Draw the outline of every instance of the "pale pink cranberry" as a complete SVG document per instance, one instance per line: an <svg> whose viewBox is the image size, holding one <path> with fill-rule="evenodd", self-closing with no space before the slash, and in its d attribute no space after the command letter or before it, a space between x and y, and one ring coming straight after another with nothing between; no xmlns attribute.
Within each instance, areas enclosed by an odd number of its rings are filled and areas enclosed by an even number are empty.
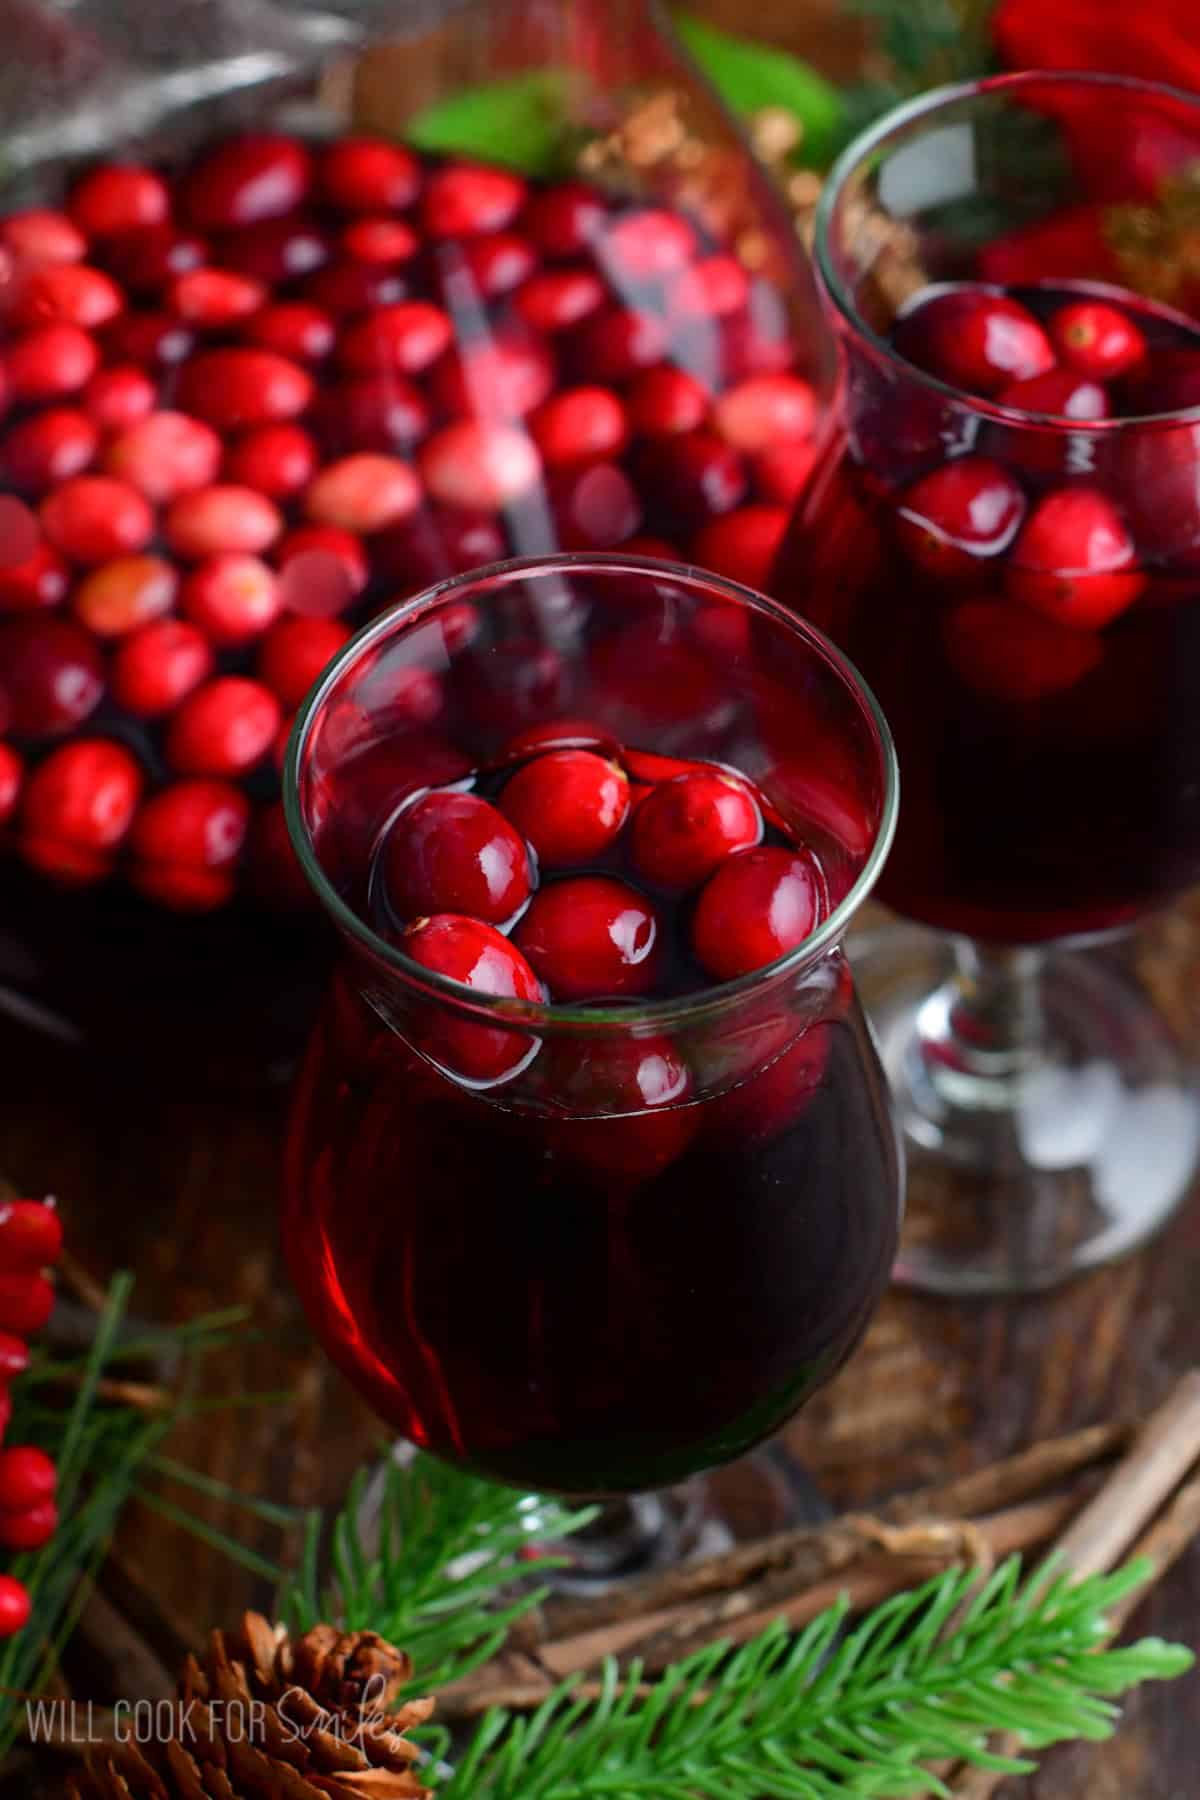
<svg viewBox="0 0 1200 1800"><path fill-rule="evenodd" d="M350 532L331 525L306 525L289 532L276 549L275 560L280 572L279 593L283 609L303 616L328 617L344 611L367 587L370 569L361 541Z"/></svg>
<svg viewBox="0 0 1200 1800"><path fill-rule="evenodd" d="M552 333L577 324L599 309L606 300L606 289L600 277L590 268L548 270L530 277L515 296L513 304L524 321L535 330Z"/></svg>
<svg viewBox="0 0 1200 1800"><path fill-rule="evenodd" d="M267 757L283 717L278 701L270 690L257 681L237 676L219 676L193 691L172 715L164 748L170 766L182 774L229 777L243 774Z"/></svg>
<svg viewBox="0 0 1200 1800"><path fill-rule="evenodd" d="M76 588L72 600L73 612L85 626L100 638L120 638L171 611L179 586L177 573L169 562L150 554L117 558L90 571Z"/></svg>
<svg viewBox="0 0 1200 1800"><path fill-rule="evenodd" d="M421 484L410 464L397 458L369 452L361 452L327 465L311 483L305 497L305 510L312 521L365 535L401 521L415 511L421 500Z"/></svg>
<svg viewBox="0 0 1200 1800"><path fill-rule="evenodd" d="M104 455L105 470L130 483L155 504L167 504L182 495L212 484L220 468L223 451L222 440L212 428L183 412L165 411L152 413L112 439Z"/></svg>
<svg viewBox="0 0 1200 1800"><path fill-rule="evenodd" d="M228 230L252 225L291 213L303 203L312 181L312 163L309 151L293 138L271 134L259 134L230 139L218 144L191 167L180 186L179 198L188 221L202 230Z"/></svg>
<svg viewBox="0 0 1200 1800"><path fill-rule="evenodd" d="M450 346L454 336L451 321L444 310L425 301L412 301L380 308L345 330L338 345L337 356L340 365L350 373L365 374L392 372L411 374L426 368Z"/></svg>
<svg viewBox="0 0 1200 1800"><path fill-rule="evenodd" d="M125 301L121 291L106 274L85 264L72 262L46 265L19 272L8 297L4 312L7 323L14 329L50 324L69 324L85 330L93 330L106 324L121 312Z"/></svg>
<svg viewBox="0 0 1200 1800"><path fill-rule="evenodd" d="M280 613L280 603L276 573L258 557L242 554L214 555L189 574L183 587L179 610L219 648L239 647L259 639Z"/></svg>
<svg viewBox="0 0 1200 1800"><path fill-rule="evenodd" d="M111 477L82 475L64 482L42 502L39 512L42 527L50 541L73 561L87 564L100 563L144 548L154 533L154 516L144 497L131 484Z"/></svg>
<svg viewBox="0 0 1200 1800"><path fill-rule="evenodd" d="M531 419L530 430L545 462L551 466L615 456L625 444L628 434L625 410L617 396L609 389L601 387L581 387L561 391L542 405Z"/></svg>
<svg viewBox="0 0 1200 1800"><path fill-rule="evenodd" d="M318 362L331 352L336 340L336 330L332 316L319 307L304 301L281 301L267 306L245 322L241 334L249 341L294 362Z"/></svg>
<svg viewBox="0 0 1200 1800"><path fill-rule="evenodd" d="M347 136L332 144L322 155L319 170L319 183L325 197L344 212L369 214L404 209L416 198L420 185L420 167L415 157L406 149L385 139L365 136Z"/></svg>
<svg viewBox="0 0 1200 1800"><path fill-rule="evenodd" d="M144 718L155 718L170 712L214 670L214 655L205 637L191 624L172 618L164 618L143 627L118 643L109 672L113 699L125 711Z"/></svg>
<svg viewBox="0 0 1200 1800"><path fill-rule="evenodd" d="M431 497L448 505L472 509L499 510L536 488L541 475L541 460L531 439L523 430L501 422L469 418L446 426L425 442L418 455L421 473Z"/></svg>
<svg viewBox="0 0 1200 1800"><path fill-rule="evenodd" d="M104 238L164 222L169 216L171 203L169 191L163 179L151 169L132 163L101 165L82 177L71 192L68 203L72 219L88 238Z"/></svg>
<svg viewBox="0 0 1200 1800"><path fill-rule="evenodd" d="M749 280L743 267L734 257L727 255L712 255L702 259L683 272L670 288L669 299L670 310L681 319L696 317L723 317L737 312L746 304L749 294Z"/></svg>
<svg viewBox="0 0 1200 1800"><path fill-rule="evenodd" d="M711 404L710 393L696 377L684 370L667 365L646 370L637 376L628 389L626 403L632 428L641 435L665 436L694 429L706 420Z"/></svg>
<svg viewBox="0 0 1200 1800"><path fill-rule="evenodd" d="M721 395L714 407L714 423L719 434L737 448L751 453L767 450L782 440L808 438L814 430L816 419L815 398L810 384L794 376L779 374L751 377Z"/></svg>
<svg viewBox="0 0 1200 1800"><path fill-rule="evenodd" d="M526 183L517 175L489 165L465 163L440 168L427 181L420 214L426 229L435 238L463 237L501 230L510 225L520 210L526 196Z"/></svg>
<svg viewBox="0 0 1200 1800"><path fill-rule="evenodd" d="M147 417L157 405L157 387L142 370L133 366L101 368L88 383L81 396L81 403L90 418L103 432L119 432Z"/></svg>
<svg viewBox="0 0 1200 1800"><path fill-rule="evenodd" d="M25 332L6 346L5 367L13 398L26 403L46 401L76 393L88 383L99 365L100 357L95 341L86 331L69 324L47 324Z"/></svg>
<svg viewBox="0 0 1200 1800"><path fill-rule="evenodd" d="M294 423L261 425L242 436L226 453L223 473L227 481L254 488L273 499L287 499L303 491L314 477L319 463L316 445L308 433Z"/></svg>
<svg viewBox="0 0 1200 1800"><path fill-rule="evenodd" d="M223 348L208 351L191 359L180 373L177 396L179 406L220 430L234 430L294 418L306 410L313 397L313 379L298 365L265 349Z"/></svg>
<svg viewBox="0 0 1200 1800"><path fill-rule="evenodd" d="M182 319L201 328L224 329L258 311L266 300L267 291L263 284L244 275L217 268L197 268L175 278L167 290L167 304Z"/></svg>
<svg viewBox="0 0 1200 1800"><path fill-rule="evenodd" d="M555 374L553 361L545 345L535 339L497 339L450 351L441 359L433 373L431 391L436 404L448 415L481 415L514 418L524 417L552 394Z"/></svg>
<svg viewBox="0 0 1200 1800"><path fill-rule="evenodd" d="M170 504L164 519L164 535L174 552L193 561L223 553L259 554L273 545L283 529L282 517L274 504L251 488L229 484L216 484L181 495Z"/></svg>
<svg viewBox="0 0 1200 1800"><path fill-rule="evenodd" d="M54 408L28 416L12 427L0 443L0 464L5 478L15 487L27 493L40 493L55 484L82 473L92 462L98 447L99 435L94 424L84 412L69 408Z"/></svg>
<svg viewBox="0 0 1200 1800"><path fill-rule="evenodd" d="M32 208L9 214L0 221L0 243L19 256L37 263L67 263L81 261L87 252L87 240L70 218L62 212L47 208Z"/></svg>
<svg viewBox="0 0 1200 1800"><path fill-rule="evenodd" d="M598 239L595 248L597 259L607 271L619 281L624 279L635 283L659 279L674 274L686 266L698 248L695 232L687 221L678 214L660 209L649 209L630 214L616 221Z"/></svg>
<svg viewBox="0 0 1200 1800"><path fill-rule="evenodd" d="M345 228L340 244L346 254L360 261L394 266L408 261L419 249L419 240L415 232L403 220L390 217L358 219Z"/></svg>

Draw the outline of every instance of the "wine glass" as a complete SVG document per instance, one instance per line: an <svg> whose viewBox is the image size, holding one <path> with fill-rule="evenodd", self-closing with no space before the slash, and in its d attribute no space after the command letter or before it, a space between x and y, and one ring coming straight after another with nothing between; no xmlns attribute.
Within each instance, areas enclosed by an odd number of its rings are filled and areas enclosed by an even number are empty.
<svg viewBox="0 0 1200 1800"><path fill-rule="evenodd" d="M898 1232L901 1172L886 1090L841 949L845 928L881 869L895 824L896 774L885 722L851 668L814 630L771 602L718 578L650 559L573 555L504 563L450 580L375 620L342 651L310 698L293 732L284 781L289 825L301 865L341 938L341 962L297 1084L286 1151L284 1232L288 1262L311 1323L332 1359L393 1427L424 1449L502 1482L580 1495L637 1494L735 1458L779 1428L849 1355L887 1284ZM682 783L703 843L669 823Z"/></svg>
<svg viewBox="0 0 1200 1800"><path fill-rule="evenodd" d="M858 963L908 1137L911 1203L897 1277L945 1293L1039 1289L1130 1250L1163 1224L1190 1185L1200 1145L1200 1100L1169 1026L1142 988L1124 932L1200 878L1200 327L1180 309L1199 297L1179 245L1182 201L1200 165L1200 102L1165 88L1113 77L1024 74L936 92L889 116L847 150L824 192L816 238L824 299L844 357L839 424L786 539L771 590L823 628L866 672L892 725L905 781L905 810L881 895L899 913L946 936L884 932Z"/></svg>

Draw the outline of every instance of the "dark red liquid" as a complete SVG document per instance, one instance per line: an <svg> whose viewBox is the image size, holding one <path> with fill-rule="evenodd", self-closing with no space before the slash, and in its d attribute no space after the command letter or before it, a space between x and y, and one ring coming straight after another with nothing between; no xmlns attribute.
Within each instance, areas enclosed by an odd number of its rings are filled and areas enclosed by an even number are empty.
<svg viewBox="0 0 1200 1800"><path fill-rule="evenodd" d="M1200 879L1200 516L1194 509L1200 475L1190 427L1119 426L1119 438L1075 429L1066 421L1036 428L975 418L953 452L928 427L929 391L892 380L888 414L876 409L870 374L860 381L850 358L850 422L795 521L772 580L772 592L828 633L850 656L873 689L894 733L901 770L902 804L897 841L880 885L881 896L906 916L994 942L1030 942L1112 929ZM955 453L996 459L1016 476L1030 508L1051 491L1083 482L1104 491L1127 519L1145 584L1135 601L1098 630L1071 629L1013 600L1007 569L1013 550L976 558L973 567L941 580L910 559L897 525L898 510L911 484ZM1154 351L1200 351L1200 334L1125 297ZM1021 290L1018 297L1041 317L1087 288Z"/></svg>

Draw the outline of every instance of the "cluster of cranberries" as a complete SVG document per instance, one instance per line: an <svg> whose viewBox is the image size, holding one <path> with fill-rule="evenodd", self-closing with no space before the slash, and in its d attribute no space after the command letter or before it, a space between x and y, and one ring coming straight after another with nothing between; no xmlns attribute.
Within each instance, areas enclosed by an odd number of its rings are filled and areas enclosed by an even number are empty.
<svg viewBox="0 0 1200 1800"><path fill-rule="evenodd" d="M11 1414L10 1383L28 1368L27 1340L45 1327L54 1303L54 1289L45 1271L56 1263L62 1251L62 1224L52 1202L23 1199L0 1203L0 1441L6 1432ZM58 1522L55 1502L56 1472L52 1459L37 1447L0 1448L0 1546L13 1552L38 1549L53 1536ZM13 1576L0 1575L0 1637L9 1636L25 1627L30 1613L29 1594Z"/></svg>
<svg viewBox="0 0 1200 1800"><path fill-rule="evenodd" d="M481 994L550 1003L618 1002L664 996L734 979L786 955L814 931L827 905L823 870L812 848L787 839L750 782L722 765L676 760L621 747L585 721L560 720L520 733L503 749L488 773L467 785L425 791L404 805L380 842L371 893L378 920L412 960ZM446 1018L436 1024L438 1057L458 1075L483 1084L510 1076L523 1061L530 1043L503 1031ZM664 1067L678 1068L678 1057L663 1050ZM626 1093L625 1109L645 1103Z"/></svg>
<svg viewBox="0 0 1200 1800"><path fill-rule="evenodd" d="M1195 446L1187 429L1148 438L1147 449L1161 460L1145 467L1146 483L1106 484L1095 455L1079 457L1078 474L1052 440L1046 453L1055 473L1046 480L1028 436L1007 464L977 446L935 468L896 496L895 532L912 562L952 593L998 574L996 597L966 600L948 618L946 636L951 662L979 688L1029 699L1071 685L1100 660L1093 635L1123 613L1144 591L1150 578L1143 513L1156 511L1159 528L1170 501L1162 475L1185 476L1193 508L1197 505ZM904 357L952 386L1009 408L1072 425L1185 408L1200 401L1200 350L1163 334L1157 317L1131 297L1049 288L1027 291L1024 298L995 288L964 284L924 290L897 319L893 340ZM1181 455L1187 467L1169 465Z"/></svg>
<svg viewBox="0 0 1200 1800"><path fill-rule="evenodd" d="M423 161L392 141L349 137L316 149L281 134L220 141L172 173L133 163L99 165L80 177L60 209L32 209L0 217L0 823L28 864L66 884L92 884L120 865L139 892L176 909L207 910L229 900L244 871L264 890L289 892L276 770L290 715L349 632L343 618L505 553L618 547L689 557L760 583L812 454L813 392L794 372L788 322L779 294L672 210L624 204L581 182L532 187L515 173L477 163Z"/></svg>

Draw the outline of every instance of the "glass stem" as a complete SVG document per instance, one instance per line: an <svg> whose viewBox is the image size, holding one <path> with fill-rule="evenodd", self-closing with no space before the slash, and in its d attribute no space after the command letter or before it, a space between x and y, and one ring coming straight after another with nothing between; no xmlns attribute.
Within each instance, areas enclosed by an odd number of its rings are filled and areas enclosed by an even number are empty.
<svg viewBox="0 0 1200 1800"><path fill-rule="evenodd" d="M953 940L955 967L946 981L921 1006L913 1052L919 1063L922 1081L947 1104L988 1110L1011 1111L1016 1091L1045 1063L1049 1050L1039 984L1045 955L1039 948L983 945L964 938Z"/></svg>

